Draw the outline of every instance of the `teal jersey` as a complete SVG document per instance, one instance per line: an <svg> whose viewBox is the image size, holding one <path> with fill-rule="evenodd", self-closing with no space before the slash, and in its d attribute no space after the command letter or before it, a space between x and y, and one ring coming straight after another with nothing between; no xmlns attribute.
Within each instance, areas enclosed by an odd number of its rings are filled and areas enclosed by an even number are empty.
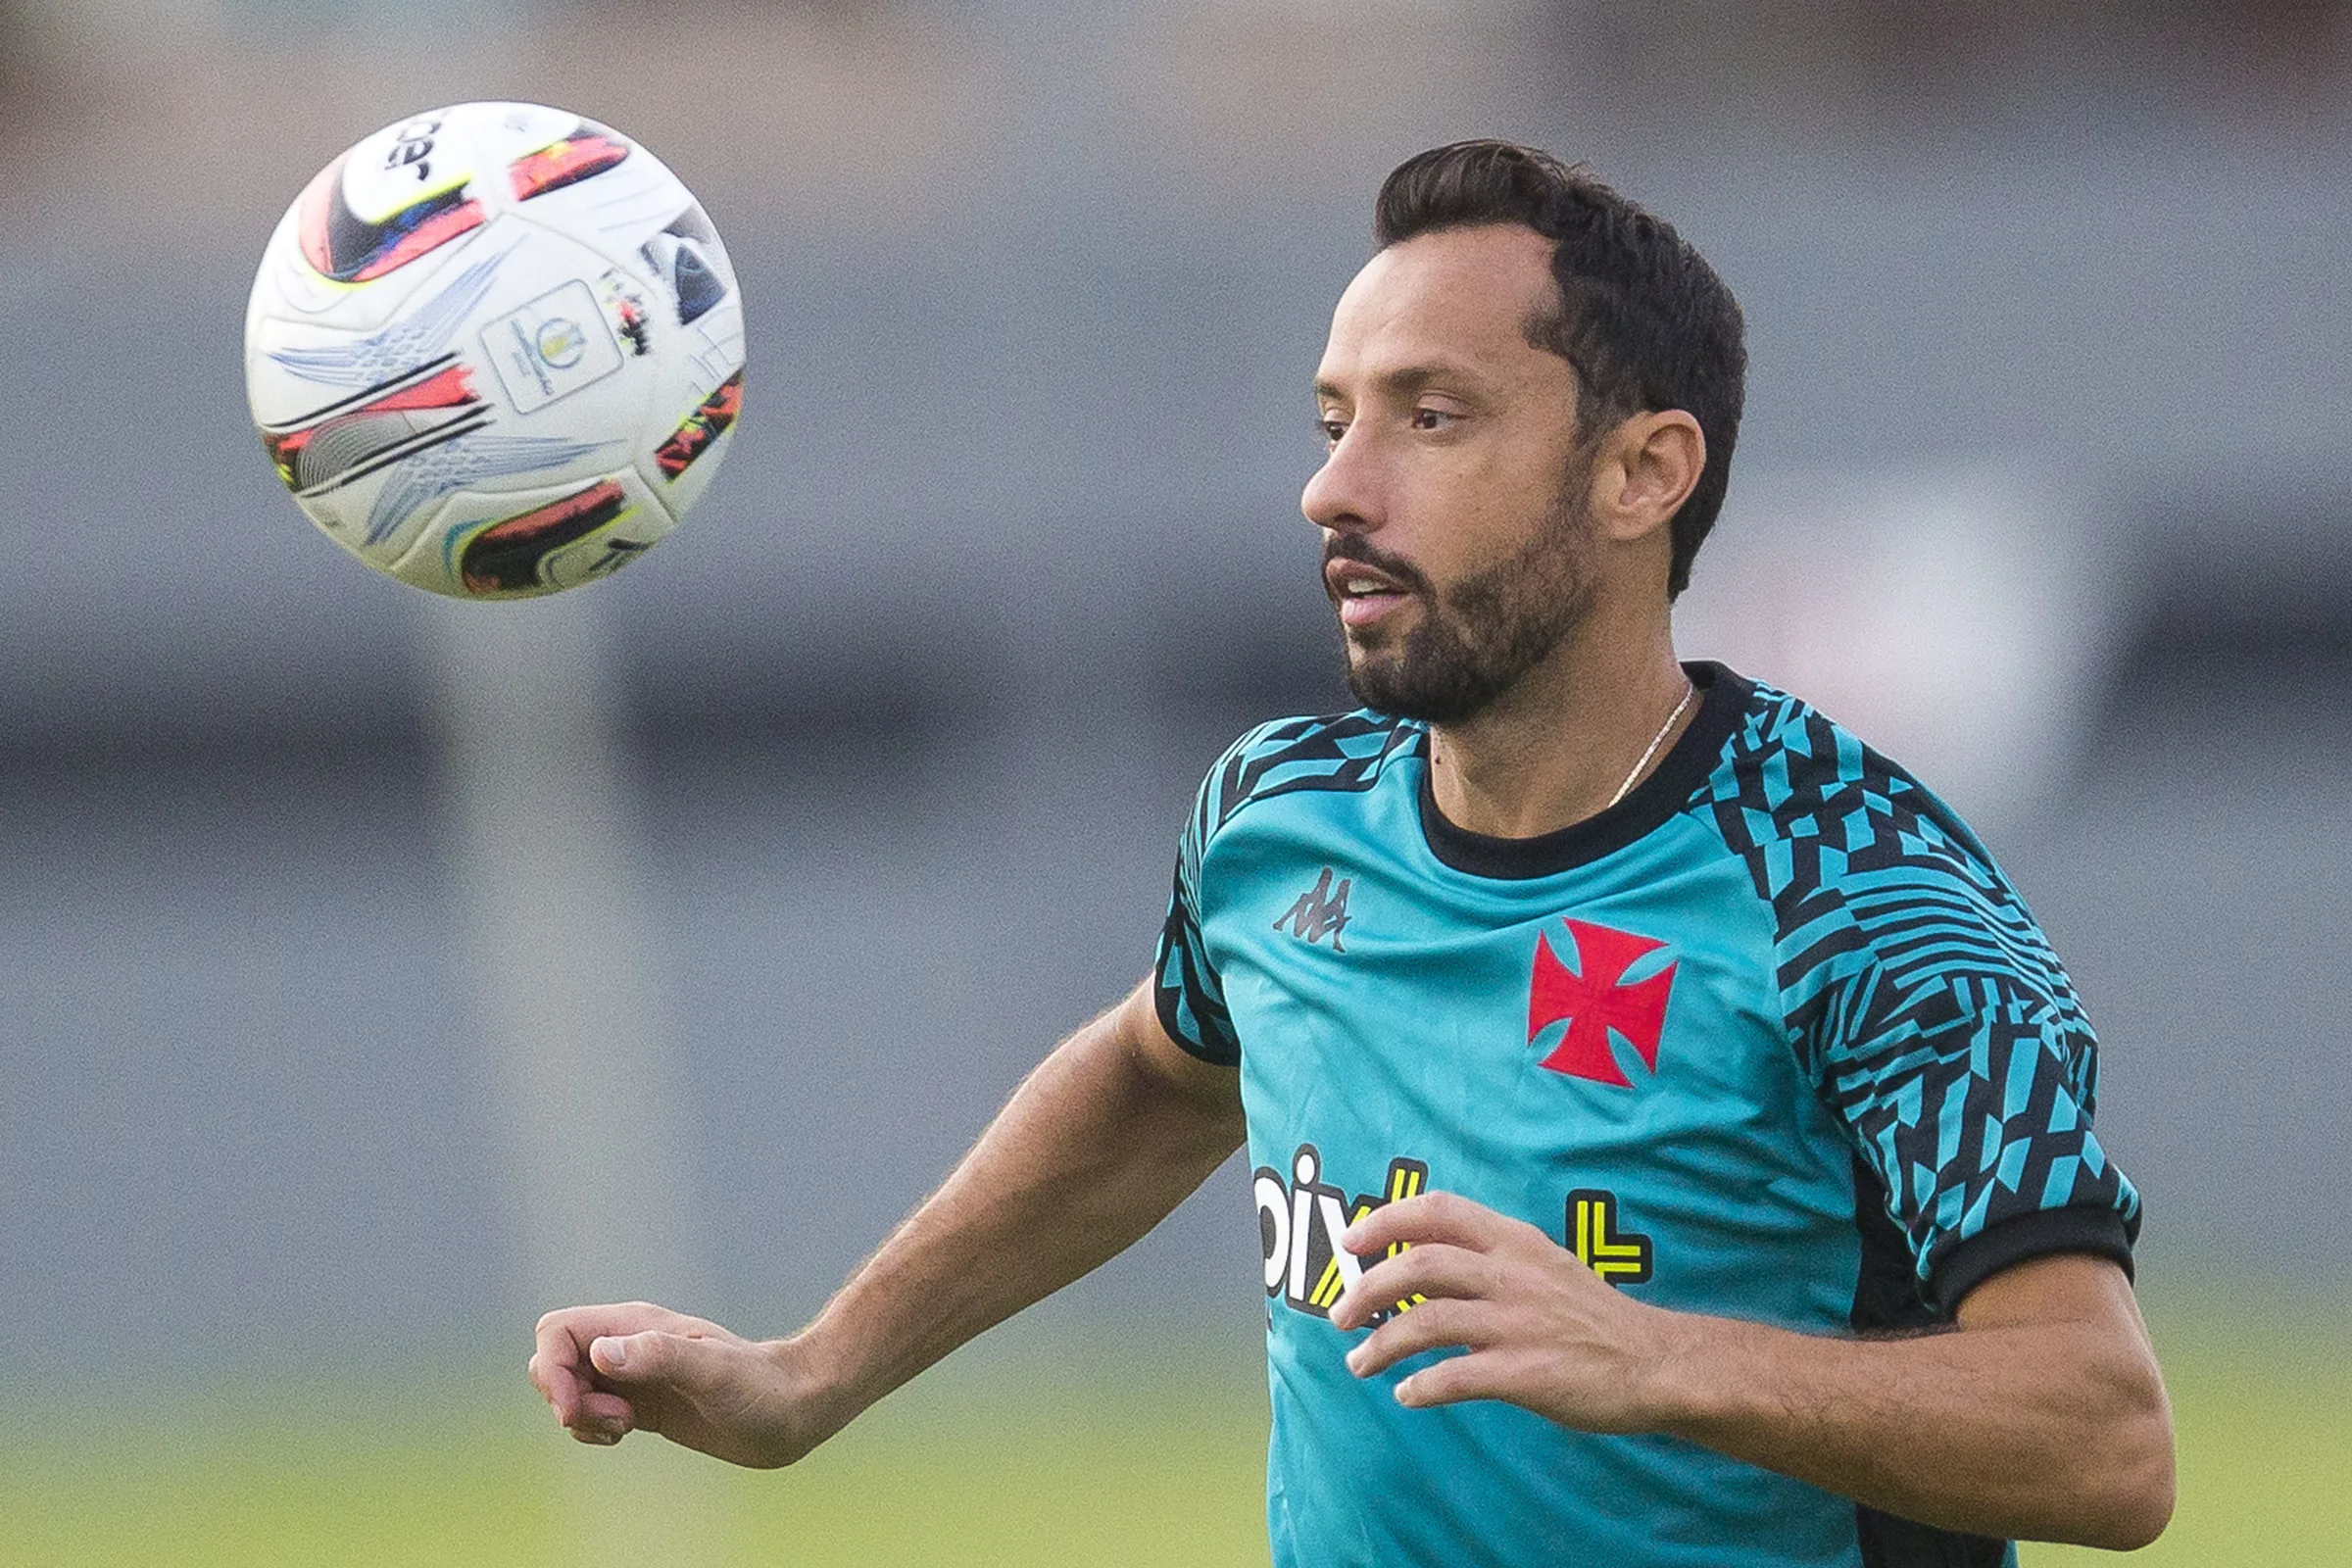
<svg viewBox="0 0 2352 1568"><path fill-rule="evenodd" d="M1652 776L1600 816L1535 840L1489 839L1452 826L1434 807L1425 727L1368 712L1267 724L1238 742L1210 773L1183 840L1156 973L1160 1020L1186 1050L1240 1070L1264 1268L1271 1402L1268 1517L1276 1565L1591 1564L1611 1568L2014 1563L2010 1544L1932 1531L1675 1438L1584 1435L1497 1401L1408 1411L1391 1391L1421 1359L1366 1381L1348 1374L1328 1309L1361 1268L1335 1238L1369 1207L1428 1190L1448 1190L1543 1228L1605 1280L1657 1305L1830 1334L1930 1327L1989 1273L2035 1254L2086 1250L2130 1265L2139 1199L2092 1136L2095 1042L2069 981L2024 905L1966 826L1924 787L1800 701L1699 663L1699 713Z"/></svg>

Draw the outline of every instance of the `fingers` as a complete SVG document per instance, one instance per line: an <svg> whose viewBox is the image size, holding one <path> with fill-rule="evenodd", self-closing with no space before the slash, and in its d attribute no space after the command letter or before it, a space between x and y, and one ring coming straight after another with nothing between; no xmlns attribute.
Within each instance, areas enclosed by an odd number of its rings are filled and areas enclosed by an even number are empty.
<svg viewBox="0 0 2352 1568"><path fill-rule="evenodd" d="M1407 1358L1434 1349L1466 1346L1476 1348L1492 1341L1496 1312L1492 1303L1476 1299L1432 1298L1393 1318L1348 1351L1345 1360L1351 1373L1360 1378L1371 1377Z"/></svg>
<svg viewBox="0 0 2352 1568"><path fill-rule="evenodd" d="M1366 1270L1330 1309L1330 1321L1342 1330L1364 1327L1377 1312L1416 1297L1465 1297L1486 1295L1494 1273L1484 1253L1443 1243L1418 1245Z"/></svg>
<svg viewBox="0 0 2352 1568"><path fill-rule="evenodd" d="M677 1332L724 1333L715 1326L650 1302L637 1301L566 1308L543 1314L535 1328L536 1343L540 1351L563 1350L583 1356L587 1347L595 1338L662 1328Z"/></svg>
<svg viewBox="0 0 2352 1568"><path fill-rule="evenodd" d="M565 1426L575 1441L596 1446L609 1446L617 1442L638 1426L636 1409L625 1397L602 1391L589 1391L577 1402L574 1419Z"/></svg>
<svg viewBox="0 0 2352 1568"><path fill-rule="evenodd" d="M1382 1205L1348 1228L1342 1243L1350 1252L1367 1256L1399 1243L1416 1248L1442 1243L1483 1251L1526 1233L1542 1235L1532 1227L1455 1194L1437 1192Z"/></svg>
<svg viewBox="0 0 2352 1568"><path fill-rule="evenodd" d="M1478 1399L1512 1398L1525 1380L1512 1373L1512 1358L1500 1349L1487 1349L1446 1358L1399 1381L1393 1394L1399 1405L1420 1408Z"/></svg>
<svg viewBox="0 0 2352 1568"><path fill-rule="evenodd" d="M590 1348L599 1338L662 1327L720 1332L715 1327L648 1302L627 1302L564 1309L544 1314L535 1327L535 1347L527 1368L530 1380L550 1405L560 1423L579 1434L584 1415L600 1430L611 1429L616 1419L622 1424L604 1441L614 1441L634 1422L624 1400L617 1411L609 1403L594 1402L600 1378L590 1359Z"/></svg>
<svg viewBox="0 0 2352 1568"><path fill-rule="evenodd" d="M527 1367L529 1380L551 1406L560 1424L569 1427L578 1415L580 1397L590 1387L576 1348L565 1336L559 1342L547 1338L543 1319L542 1332Z"/></svg>
<svg viewBox="0 0 2352 1568"><path fill-rule="evenodd" d="M534 1353L529 1365L529 1377L549 1403L559 1423L578 1441L608 1445L616 1442L637 1424L634 1408L626 1398L596 1386L590 1367L566 1363L543 1353Z"/></svg>

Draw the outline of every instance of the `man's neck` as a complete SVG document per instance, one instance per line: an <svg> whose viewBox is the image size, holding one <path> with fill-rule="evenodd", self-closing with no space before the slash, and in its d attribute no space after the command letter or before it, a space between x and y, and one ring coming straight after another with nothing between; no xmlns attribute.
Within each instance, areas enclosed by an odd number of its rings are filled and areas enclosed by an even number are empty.
<svg viewBox="0 0 2352 1568"><path fill-rule="evenodd" d="M1695 714L1695 700L1668 722L1690 687L1674 654L1670 624L1663 615L1610 616L1597 607L1578 632L1487 710L1463 723L1433 726L1432 786L1437 807L1447 820L1472 832L1506 838L1532 837L1573 825L1599 813L1658 765Z"/></svg>

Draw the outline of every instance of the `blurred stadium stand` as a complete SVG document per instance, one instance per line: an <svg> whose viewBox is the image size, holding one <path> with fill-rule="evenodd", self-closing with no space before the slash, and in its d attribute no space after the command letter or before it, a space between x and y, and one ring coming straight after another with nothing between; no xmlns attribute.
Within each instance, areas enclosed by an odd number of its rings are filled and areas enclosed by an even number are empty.
<svg viewBox="0 0 2352 1568"><path fill-rule="evenodd" d="M1185 799L1216 748L1251 718L1341 701L1298 489L1316 458L1302 394L1331 302L1365 251L1370 191L1397 157L1452 135L1503 132L1590 158L1705 248L1747 305L1754 372L1733 504L1690 599L1691 651L1843 670L1846 717L1955 780L2072 961L2107 1042L2104 1134L2150 1197L2150 1269L2345 1278L2352 875L2352 317L2340 281L2352 217L2344 4L1992 4L1960 25L1886 0L1747 7L1289 3L449 6L227 3L158 8L12 0L1 15L0 145L0 1285L21 1318L0 1378L62 1376L65 1334L134 1366L174 1327L233 1357L511 1333L531 1302L467 993L422 608L318 538L278 491L244 416L238 356L248 270L284 202L348 142L414 107L487 95L564 102L641 136L695 184L730 241L754 316L752 403L717 491L653 560L560 611L593 616L608 641L640 813L631 856L655 910L719 1313L777 1326L812 1302L938 1174L1049 1039L1142 972ZM1254 1311L1240 1187L1222 1182L1077 1303L1242 1322ZM1922 670L1971 669L1971 629L1999 624L2013 678L1978 681L1967 712Z"/></svg>

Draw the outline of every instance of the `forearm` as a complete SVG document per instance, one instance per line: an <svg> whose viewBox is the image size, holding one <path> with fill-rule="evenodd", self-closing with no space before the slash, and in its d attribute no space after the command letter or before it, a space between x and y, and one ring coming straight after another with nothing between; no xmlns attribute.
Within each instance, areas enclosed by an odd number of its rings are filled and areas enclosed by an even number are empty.
<svg viewBox="0 0 2352 1568"><path fill-rule="evenodd" d="M1418 1297L1411 1310L1391 1315L1347 1354L1357 1377L1377 1376L1423 1352L1456 1347L1397 1380L1395 1398L1411 1408L1500 1398L1581 1432L1674 1435L1921 1523L1989 1536L2024 1537L2130 1548L2151 1541L2170 1517L2174 1493L2171 1422L2160 1375L2125 1273L2106 1257L2062 1253L2019 1263L1981 1282L1959 1305L1957 1332L1891 1341L1819 1337L1645 1304L1602 1282L1539 1228L1444 1192L1380 1206L1348 1227L1344 1244L1360 1256L1380 1256L1330 1309L1338 1329L1367 1328L1385 1303Z"/></svg>
<svg viewBox="0 0 2352 1568"><path fill-rule="evenodd" d="M792 1344L826 1386L836 1427L976 1335L1084 1275L1146 1235L1236 1149L1243 1138L1239 1101L1228 1071L1168 1062L1138 1047L1138 1030L1158 1028L1140 993L1070 1037L1032 1073L943 1185L908 1217Z"/></svg>
<svg viewBox="0 0 2352 1568"><path fill-rule="evenodd" d="M1889 1340L1831 1340L1717 1318L1684 1318L1666 1338L1662 1430L1923 1523L1991 1536L2066 1541L2130 1549L2153 1538L2170 1514L2173 1465L2170 1424L2159 1376L2144 1338L2120 1339L2109 1320L1974 1323L1964 1331ZM2119 1273L2112 1288L2130 1295Z"/></svg>

